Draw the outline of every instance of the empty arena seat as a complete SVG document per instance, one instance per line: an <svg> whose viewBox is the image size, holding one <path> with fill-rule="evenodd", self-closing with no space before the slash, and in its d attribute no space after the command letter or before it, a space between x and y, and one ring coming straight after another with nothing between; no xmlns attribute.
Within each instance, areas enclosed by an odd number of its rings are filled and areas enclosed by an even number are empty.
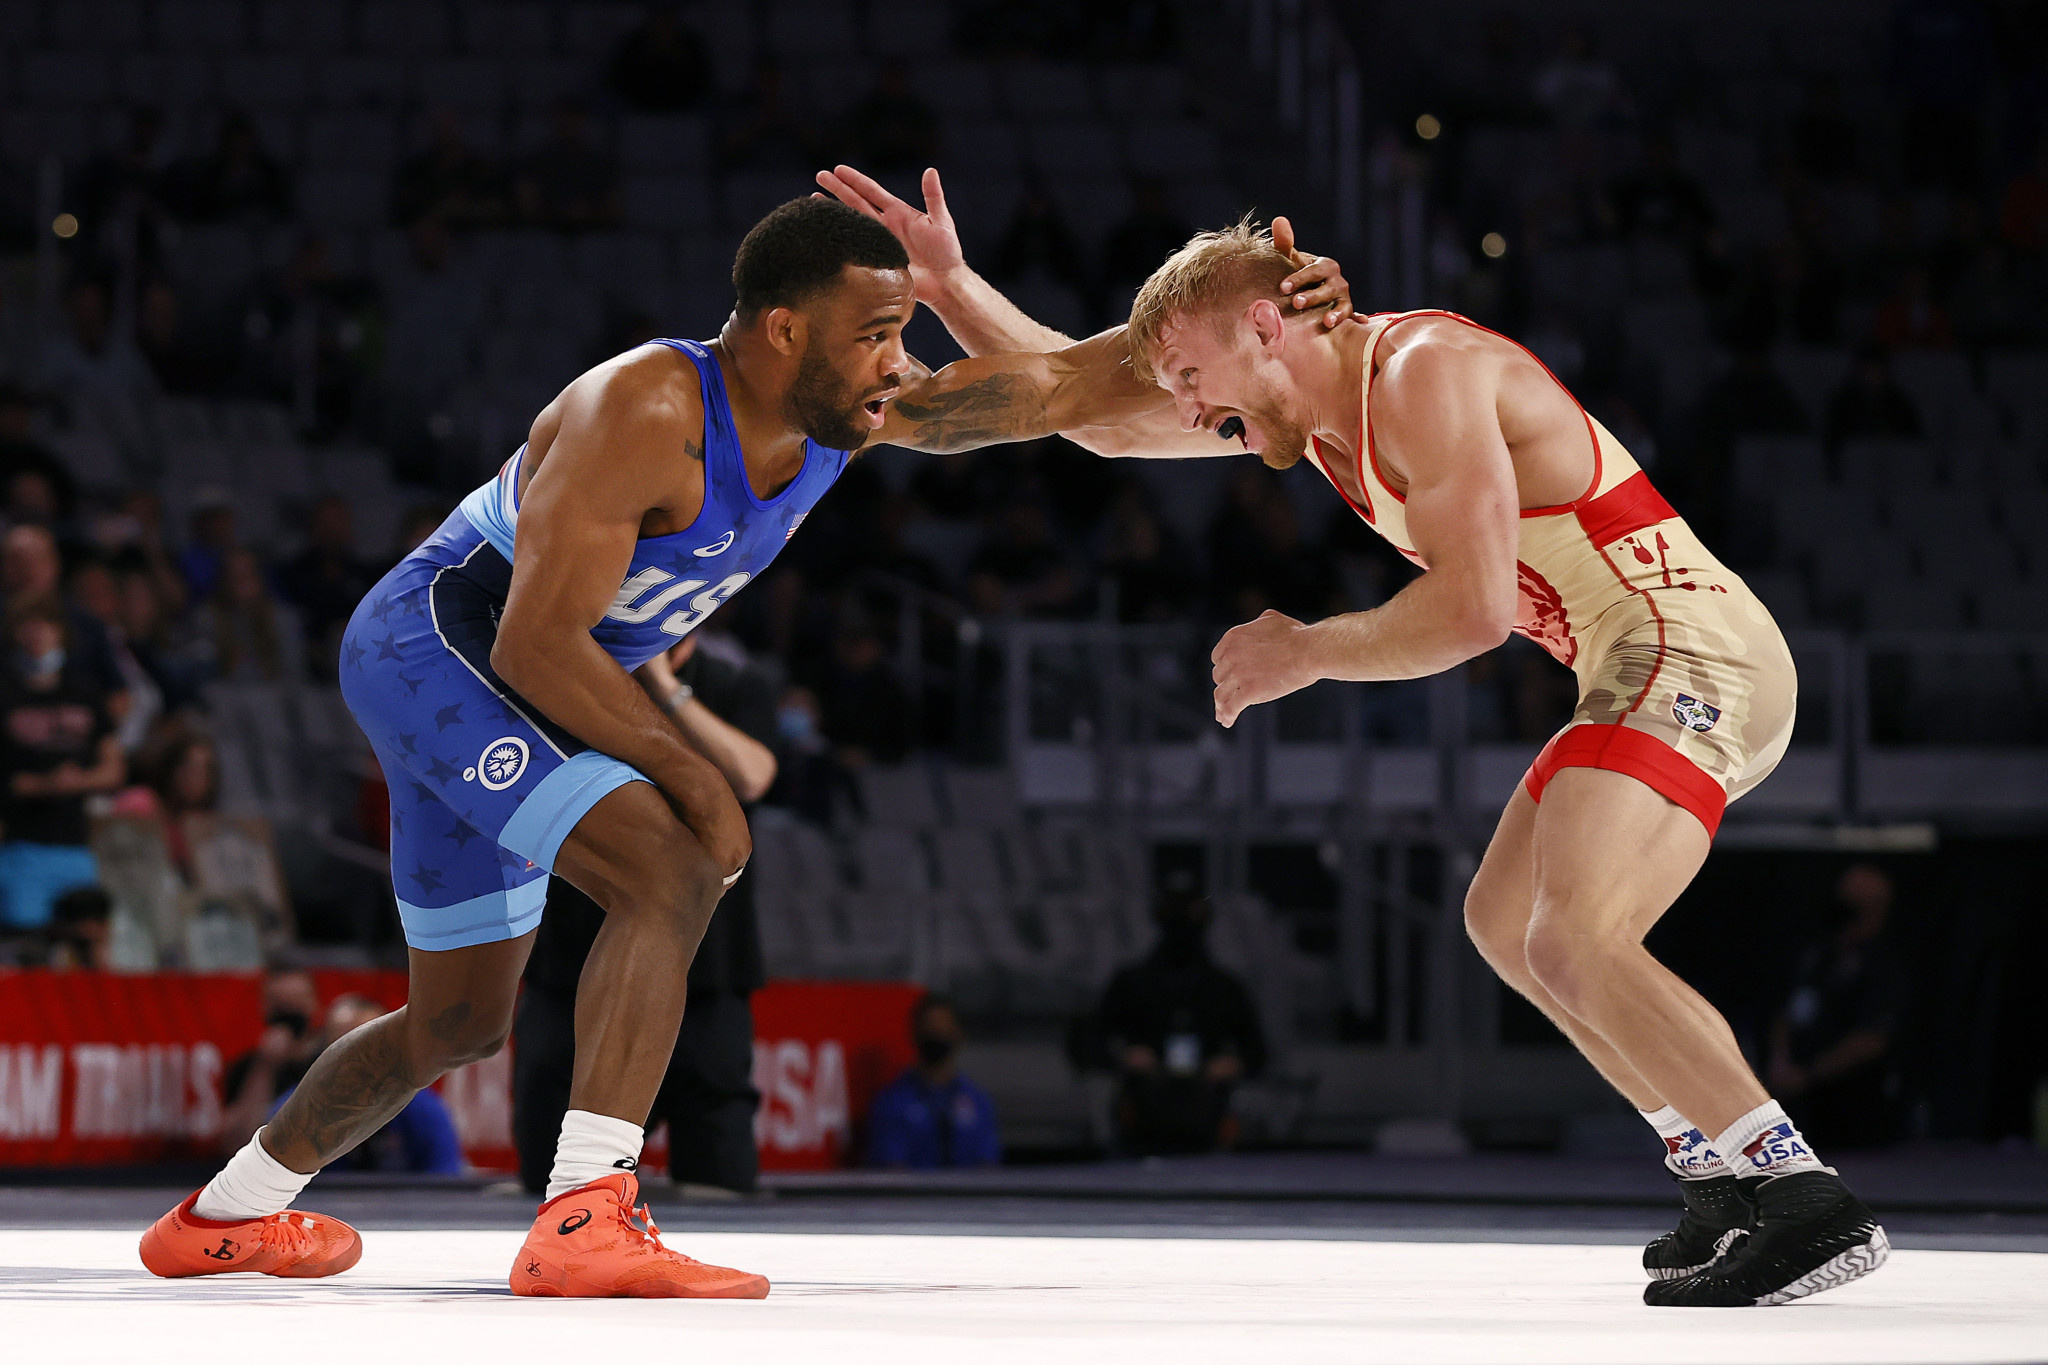
<svg viewBox="0 0 2048 1365"><path fill-rule="evenodd" d="M924 61L943 57L948 49L952 23L951 8L947 0L874 0L869 9L868 47L880 55Z"/></svg>
<svg viewBox="0 0 2048 1365"><path fill-rule="evenodd" d="M1205 124L1192 120L1153 120L1130 125L1127 137L1128 154L1133 169L1143 174L1165 177L1214 174L1220 163L1213 134Z"/></svg>
<svg viewBox="0 0 2048 1365"><path fill-rule="evenodd" d="M585 59L608 58L622 39L643 21L646 12L642 6L617 0L595 0L564 7L561 13L561 38L568 51Z"/></svg>
<svg viewBox="0 0 2048 1365"><path fill-rule="evenodd" d="M1826 484L1826 467L1820 443L1812 438L1792 436L1750 436L1737 439L1732 455L1734 485L1741 492L1767 498L1775 496L1779 491L1792 488L1811 489Z"/></svg>
<svg viewBox="0 0 2048 1365"><path fill-rule="evenodd" d="M247 37L245 7L237 0L160 0L156 13L156 42L165 49L220 53L243 48Z"/></svg>
<svg viewBox="0 0 2048 1365"><path fill-rule="evenodd" d="M66 0L48 7L46 15L47 36L58 48L104 50L145 47L150 36L147 12L141 0ZM28 19L23 32L9 32L0 27L0 41L18 42L24 46L33 39L34 4L18 3L5 6Z"/></svg>
<svg viewBox="0 0 2048 1365"><path fill-rule="evenodd" d="M621 180L621 202L626 223L633 228L654 230L697 229L708 226L712 220L706 182L701 177L677 172L626 174Z"/></svg>
<svg viewBox="0 0 2048 1365"><path fill-rule="evenodd" d="M853 7L833 0L770 0L756 7L762 18L762 35L766 48L787 59L815 55L837 55L843 59L861 51L862 44Z"/></svg>
<svg viewBox="0 0 2048 1365"><path fill-rule="evenodd" d="M559 40L554 8L543 0L465 0L456 7L456 26L463 46L471 51L481 53L543 53L552 50Z"/></svg>
<svg viewBox="0 0 2048 1365"><path fill-rule="evenodd" d="M311 77L307 60L292 53L248 53L223 56L217 66L219 88L224 98L238 105L256 108L298 108L304 104ZM279 150L273 143L271 151Z"/></svg>
<svg viewBox="0 0 2048 1365"><path fill-rule="evenodd" d="M23 54L18 69L18 83L21 96L25 101L39 105L83 105L100 103L107 99L113 84L110 61L99 51L31 52Z"/></svg>
<svg viewBox="0 0 2048 1365"><path fill-rule="evenodd" d="M383 223L389 215L385 205L389 177L380 171L340 168L305 171L299 178L298 201L300 212L308 221L325 226L366 227Z"/></svg>
<svg viewBox="0 0 2048 1365"><path fill-rule="evenodd" d="M403 98L406 90L404 65L399 59L387 54L339 56L315 63L316 81L322 100L333 106L369 105L394 106Z"/></svg>
<svg viewBox="0 0 2048 1365"><path fill-rule="evenodd" d="M1904 581L1867 587L1862 598L1863 625L1872 630L1957 630L1965 627L1967 620L1963 597L1957 590L1942 584L1922 581Z"/></svg>
<svg viewBox="0 0 2048 1365"><path fill-rule="evenodd" d="M930 773L922 764L911 763L896 765L868 765L859 770L857 779L864 815L871 822L898 828L931 826L938 823L938 811Z"/></svg>
<svg viewBox="0 0 2048 1365"><path fill-rule="evenodd" d="M709 164L709 126L704 116L689 114L670 115L629 115L620 120L618 148L622 164L633 169L702 173Z"/></svg>
<svg viewBox="0 0 2048 1365"><path fill-rule="evenodd" d="M1039 120L1027 125L1026 154L1029 162L1055 184L1074 176L1101 180L1121 175L1124 159L1115 130L1105 122L1091 119Z"/></svg>
<svg viewBox="0 0 2048 1365"><path fill-rule="evenodd" d="M943 115L947 116L945 131L949 136L959 118L989 118L998 112L997 85L992 68L985 63L962 61L939 61L920 64L911 74L913 87Z"/></svg>
<svg viewBox="0 0 2048 1365"><path fill-rule="evenodd" d="M1781 628L1797 628L1808 625L1812 616L1805 579L1795 570L1779 568L1743 572L1742 578L1768 609Z"/></svg>
<svg viewBox="0 0 2048 1365"><path fill-rule="evenodd" d="M492 58L479 56L441 57L417 64L414 88L418 99L431 106L446 106L462 109L495 109L507 96L504 65Z"/></svg>
<svg viewBox="0 0 2048 1365"><path fill-rule="evenodd" d="M363 0L357 16L357 39L364 51L410 57L432 57L448 51L451 45L452 29L448 7L439 0Z"/></svg>
<svg viewBox="0 0 2048 1365"><path fill-rule="evenodd" d="M346 49L351 41L350 8L345 0L261 0L255 11L255 34L258 47L268 50L296 52L306 54L336 54Z"/></svg>
<svg viewBox="0 0 2048 1365"><path fill-rule="evenodd" d="M1000 67L1000 86L1006 106L1014 113L1032 120L1087 118L1096 112L1088 69L1078 64L1022 61L1007 63Z"/></svg>
<svg viewBox="0 0 2048 1365"><path fill-rule="evenodd" d="M202 53L146 51L123 53L117 67L118 96L125 101L162 107L172 111L187 109L211 100L215 93L214 63Z"/></svg>

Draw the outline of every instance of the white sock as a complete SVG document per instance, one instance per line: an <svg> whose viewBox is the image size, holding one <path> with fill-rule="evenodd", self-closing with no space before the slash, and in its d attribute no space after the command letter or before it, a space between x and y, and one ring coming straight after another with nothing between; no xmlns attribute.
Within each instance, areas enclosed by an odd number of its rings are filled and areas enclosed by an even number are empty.
<svg viewBox="0 0 2048 1365"><path fill-rule="evenodd" d="M1700 1130L1668 1104L1656 1111L1637 1111L1663 1139L1667 1149L1665 1164L1676 1175L1683 1179L1704 1179L1731 1174L1731 1170L1721 1155Z"/></svg>
<svg viewBox="0 0 2048 1365"><path fill-rule="evenodd" d="M545 1197L549 1199L609 1175L636 1171L644 1136L642 1127L629 1121L592 1112L572 1109L564 1115L555 1159Z"/></svg>
<svg viewBox="0 0 2048 1365"><path fill-rule="evenodd" d="M283 1211L293 1202L313 1176L293 1171L276 1160L262 1145L260 1128L200 1193L193 1206L193 1213L200 1218L224 1223L265 1217Z"/></svg>
<svg viewBox="0 0 2048 1365"><path fill-rule="evenodd" d="M1826 1169L1777 1101L1770 1100L1736 1120L1713 1144L1738 1176L1749 1178L1771 1178L1801 1171Z"/></svg>

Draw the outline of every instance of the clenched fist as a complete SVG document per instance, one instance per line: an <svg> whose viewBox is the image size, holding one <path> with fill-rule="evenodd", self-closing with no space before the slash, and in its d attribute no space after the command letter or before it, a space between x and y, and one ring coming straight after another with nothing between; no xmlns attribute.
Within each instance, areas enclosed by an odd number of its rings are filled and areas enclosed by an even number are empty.
<svg viewBox="0 0 2048 1365"><path fill-rule="evenodd" d="M1267 610L1259 618L1228 630L1212 651L1215 717L1220 724L1230 728L1246 707L1276 699L1318 681L1309 658L1307 626L1275 610Z"/></svg>

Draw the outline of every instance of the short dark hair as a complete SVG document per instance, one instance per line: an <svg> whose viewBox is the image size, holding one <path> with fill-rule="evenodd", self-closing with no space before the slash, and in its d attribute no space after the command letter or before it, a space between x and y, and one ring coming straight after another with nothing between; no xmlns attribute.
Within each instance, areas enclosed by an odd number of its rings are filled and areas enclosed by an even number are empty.
<svg viewBox="0 0 2048 1365"><path fill-rule="evenodd" d="M750 318L771 307L797 307L837 280L845 265L876 269L907 269L910 261L904 247L884 225L832 199L806 197L785 202L761 219L745 236L736 254L732 276L739 314Z"/></svg>

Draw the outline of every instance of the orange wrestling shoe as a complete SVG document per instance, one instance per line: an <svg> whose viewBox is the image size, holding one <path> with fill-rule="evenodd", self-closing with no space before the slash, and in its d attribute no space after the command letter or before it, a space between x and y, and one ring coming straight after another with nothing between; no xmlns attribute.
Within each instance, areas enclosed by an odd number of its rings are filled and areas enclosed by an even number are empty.
<svg viewBox="0 0 2048 1365"><path fill-rule="evenodd" d="M515 1295L540 1297L765 1298L771 1287L761 1275L704 1264L661 1245L659 1231L644 1205L635 1208L639 1185L634 1174L622 1173L591 1182L544 1202L508 1279Z"/></svg>
<svg viewBox="0 0 2048 1365"><path fill-rule="evenodd" d="M261 1218L223 1222L201 1219L191 1211L199 1192L194 1193L157 1221L141 1238L140 1255L145 1267L158 1277L175 1278L238 1272L262 1273L280 1277L315 1278L339 1274L355 1265L363 1252L360 1234L338 1219L291 1210Z"/></svg>

